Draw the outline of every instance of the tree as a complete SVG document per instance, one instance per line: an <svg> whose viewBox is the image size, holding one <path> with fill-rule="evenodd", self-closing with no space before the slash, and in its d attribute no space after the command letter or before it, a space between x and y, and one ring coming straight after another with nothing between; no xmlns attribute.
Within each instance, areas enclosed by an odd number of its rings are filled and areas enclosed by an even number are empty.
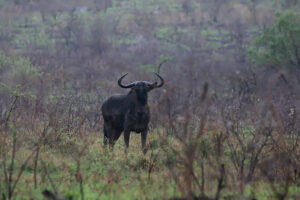
<svg viewBox="0 0 300 200"><path fill-rule="evenodd" d="M289 11L278 14L276 19L274 25L270 27L265 30L259 35L251 48L249 52L250 58L252 62L258 65L266 65L276 69L286 69L293 73L300 73L300 14L296 12L292 11Z"/></svg>

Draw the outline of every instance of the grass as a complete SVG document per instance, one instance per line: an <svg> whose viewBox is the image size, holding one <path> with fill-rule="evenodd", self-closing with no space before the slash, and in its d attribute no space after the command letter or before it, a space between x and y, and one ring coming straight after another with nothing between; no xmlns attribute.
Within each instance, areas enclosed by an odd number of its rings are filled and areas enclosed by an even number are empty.
<svg viewBox="0 0 300 200"><path fill-rule="evenodd" d="M109 149L105 149L102 144L102 136L96 135L90 136L94 143L88 146L83 157L81 157L81 172L83 177L84 193L85 199L165 199L178 194L175 188L175 183L170 179L166 185L167 180L162 178L162 176L168 177L168 172L166 168L160 168L157 166L153 172L149 181L147 168L150 161L150 151L145 157L141 152L140 135L134 134L131 135L129 155L125 155L124 150L123 137L116 144L113 152ZM47 167L47 172L52 180L57 192L62 196L73 196L74 199L80 199L80 193L79 184L76 180L75 174L77 170L76 157L76 153L63 149L54 149L45 147L41 153L40 157ZM33 160L26 168L15 193L17 199L42 199L42 192L45 188L54 191L40 161L37 169L38 187L34 190L33 164ZM17 158L17 164L16 169L19 169L21 161L25 156L30 154L29 150L19 150ZM73 149L75 147L68 147Z"/></svg>
<svg viewBox="0 0 300 200"><path fill-rule="evenodd" d="M34 188L34 161L32 159L26 168L14 194L16 200L27 199L43 199L42 195L42 191L46 189L53 191L57 190L58 195L66 197L73 197L73 199L81 199L80 186L77 175L79 170L82 176L83 183L84 199L156 199L168 199L173 197L177 197L182 195L178 188L178 184L174 181L167 163L170 163L170 159L176 163L176 156L169 152L164 151L159 141L161 137L158 130L154 130L149 134L148 143L152 147L145 156L141 153L140 134L131 134L129 152L126 156L124 152L124 144L122 136L117 142L113 151L108 148L104 148L102 142L102 133L97 133L83 136L85 139L78 139L71 145L59 145L50 148L46 146L41 149L40 158L37 169L37 188ZM244 197L254 197L258 199L275 199L275 196L267 183L263 181L254 181L246 186ZM205 189L206 195L213 197L216 189L216 181L213 177L216 172L208 166L206 166L206 177L207 181ZM241 196L235 186L236 183L228 183L222 193L222 199L231 199ZM17 154L16 161L16 169L19 169L24 158L32 152L30 150L20 149ZM80 158L80 167L78 171L78 150L86 145L86 149ZM297 195L299 188L293 184L290 188L290 196ZM169 144L179 149L180 147L177 141L173 138L168 138ZM152 162L154 166L149 179L149 168ZM226 160L227 170L231 171L229 160ZM1 181L0 190L4 189L4 182ZM200 170L195 165L195 171L197 174ZM155 161L153 154L158 157ZM207 143L211 139L207 136Z"/></svg>

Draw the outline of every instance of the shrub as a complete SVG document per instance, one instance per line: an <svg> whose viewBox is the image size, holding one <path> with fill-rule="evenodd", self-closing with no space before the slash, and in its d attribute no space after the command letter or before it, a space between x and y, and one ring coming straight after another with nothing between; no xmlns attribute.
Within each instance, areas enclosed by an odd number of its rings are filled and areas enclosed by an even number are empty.
<svg viewBox="0 0 300 200"><path fill-rule="evenodd" d="M254 44L251 48L249 52L250 57L251 61L257 65L267 65L277 69L286 68L299 70L300 68L300 14L293 11L289 11L277 14L277 18L273 26L270 27L263 31L256 39Z"/></svg>

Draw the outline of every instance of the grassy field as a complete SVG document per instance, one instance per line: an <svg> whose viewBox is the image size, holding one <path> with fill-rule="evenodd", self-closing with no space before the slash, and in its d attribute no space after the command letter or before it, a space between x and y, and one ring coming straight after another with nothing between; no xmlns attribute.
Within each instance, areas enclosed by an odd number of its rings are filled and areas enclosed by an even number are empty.
<svg viewBox="0 0 300 200"><path fill-rule="evenodd" d="M140 137L136 134L132 134L130 143L130 149L127 155L124 152L123 140L118 141L113 151L103 147L102 140L102 135L99 133L84 136L84 140L88 142L82 142L82 139L75 139L70 144L53 147L41 147L40 158L37 169L37 188L34 190L34 163L31 159L27 166L15 192L17 199L42 199L42 191L46 188L53 191L56 191L63 196L71 196L75 199L81 199L80 180L82 179L83 194L85 199L166 199L180 194L176 189L176 185L172 179L170 179L168 169L165 165L164 161L165 153L157 147L150 150L145 157L141 151ZM31 154L31 150L19 149L16 158L16 172L26 157ZM154 132L150 134L150 142L158 139Z"/></svg>
<svg viewBox="0 0 300 200"><path fill-rule="evenodd" d="M182 196L186 187L184 184L190 185L184 181L186 165L182 162L183 158L184 147L182 143L175 138L170 136L166 137L162 129L153 129L149 135L148 145L149 149L146 155L141 153L140 135L136 134L132 134L130 143L129 154L124 154L124 143L122 138L117 142L113 151L108 148L104 148L102 142L102 133L87 133L82 136L58 142L53 146L41 146L35 174L34 171L35 166L34 157L33 155L25 167L20 179L14 192L14 199L43 199L42 191L47 189L56 193L64 197L70 197L76 199L169 199ZM243 193L240 189L242 183L234 182L236 173L234 164L230 160L230 151L226 144L222 158L222 161L213 159L214 148L205 157L204 172L205 186L204 184L205 195L215 199L218 182L219 173L217 167L219 163L224 164L226 173L226 185L221 193L221 199L258 199L263 200L278 199L267 180L257 179L248 183L244 186ZM20 167L24 161L34 151L25 148L21 148L16 152L13 181L17 179ZM300 189L294 184L289 184L289 199L297 199ZM193 171L197 179L201 180L201 169L199 163L195 162ZM206 142L213 143L215 133L208 132L203 135ZM201 195L201 186L196 184L192 184L194 195ZM204 160L200 153L196 159ZM4 182L1 182L1 189L5 188ZM285 189L278 183L279 190ZM176 154L172 149L178 150ZM1 171L3 171L3 166L1 165ZM0 178L3 179L3 174Z"/></svg>

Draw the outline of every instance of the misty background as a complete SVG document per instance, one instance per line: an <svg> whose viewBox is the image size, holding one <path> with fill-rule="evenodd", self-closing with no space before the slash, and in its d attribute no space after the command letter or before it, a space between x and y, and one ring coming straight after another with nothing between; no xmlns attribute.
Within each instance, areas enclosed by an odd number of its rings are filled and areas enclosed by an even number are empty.
<svg viewBox="0 0 300 200"><path fill-rule="evenodd" d="M218 161L212 168L219 169L225 156L237 170L227 181L233 183L238 181L240 185L231 188L238 188L243 195L247 183L261 176L255 170L261 161L271 161L269 153L281 148L282 158L288 157L294 161L288 162L294 170L299 168L299 150L300 68L300 1L295 0L90 0L0 0L0 111L2 155L0 169L6 171L7 156L16 154L16 144L33 152L29 160L36 155L33 165L35 188L38 184L37 171L39 165L38 158L43 145L55 149L66 148L68 152L77 152L77 157L83 156L77 148L77 138L86 142L82 144L86 149L89 141L81 138L94 136L102 144L102 129L103 123L100 109L104 100L114 93L125 93L129 91L118 87L117 79L127 72L126 83L138 80L156 81L153 72L158 72L165 80L165 86L148 94L151 113L151 130L160 137L176 137L185 146L194 140L190 135L199 130L221 133L215 138L206 138L206 143L221 147L220 141L227 141L228 156L218 154L221 150L214 150L211 156ZM13 197L13 187L9 187L9 176L0 176L3 181L0 187ZM191 185L179 192L189 197L198 193ZM204 84L208 83L208 92L205 103L201 102ZM270 166L266 164L260 168L263 175ZM273 184L270 177L278 175L264 175L269 182ZM15 131L22 132L17 141ZM151 145L160 139L152 137ZM199 191L205 191L203 181ZM283 179L289 184L291 179ZM46 165L40 164L45 171ZM204 170L204 163L199 166Z"/></svg>

